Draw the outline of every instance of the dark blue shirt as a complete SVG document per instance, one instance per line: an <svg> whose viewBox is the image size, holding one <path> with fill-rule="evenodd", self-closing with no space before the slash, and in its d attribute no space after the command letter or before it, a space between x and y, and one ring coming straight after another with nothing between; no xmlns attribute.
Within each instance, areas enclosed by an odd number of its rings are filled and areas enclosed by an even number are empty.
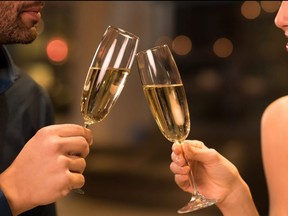
<svg viewBox="0 0 288 216"><path fill-rule="evenodd" d="M48 95L33 79L14 64L5 47L0 45L0 173L2 173L13 161L19 153L25 144L40 128L54 123L54 116L52 104ZM55 203L43 206L39 206L26 212L21 214L21 216L56 216L56 212ZM12 216L11 212L4 194L0 190L0 216Z"/></svg>

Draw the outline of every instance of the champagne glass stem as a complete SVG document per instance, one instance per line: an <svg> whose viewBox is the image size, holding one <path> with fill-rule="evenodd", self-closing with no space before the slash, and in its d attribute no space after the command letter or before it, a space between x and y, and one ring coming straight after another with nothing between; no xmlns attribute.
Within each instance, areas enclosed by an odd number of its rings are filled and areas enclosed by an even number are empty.
<svg viewBox="0 0 288 216"><path fill-rule="evenodd" d="M196 195L198 191L197 186L193 172L194 170L195 172L196 166L196 160L193 165L192 167L191 165L187 159L186 155L183 153L183 155L187 165L190 167L189 176L188 175L189 179L189 182L190 184L193 188L193 195ZM183 147L183 142L179 142L180 146L181 145L183 151L184 153ZM193 197L195 196L192 196L191 200L193 200Z"/></svg>

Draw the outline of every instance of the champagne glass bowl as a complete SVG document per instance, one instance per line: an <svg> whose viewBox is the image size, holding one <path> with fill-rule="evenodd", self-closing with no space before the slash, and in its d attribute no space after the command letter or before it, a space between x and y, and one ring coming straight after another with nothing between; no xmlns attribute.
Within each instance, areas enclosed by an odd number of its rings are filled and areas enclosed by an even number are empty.
<svg viewBox="0 0 288 216"><path fill-rule="evenodd" d="M98 47L97 48L88 71L84 84L80 104L80 108L84 121L85 127L101 121L108 115L121 93L124 87L132 65L138 45L139 37L131 33L119 28L111 26L108 26Z"/></svg>

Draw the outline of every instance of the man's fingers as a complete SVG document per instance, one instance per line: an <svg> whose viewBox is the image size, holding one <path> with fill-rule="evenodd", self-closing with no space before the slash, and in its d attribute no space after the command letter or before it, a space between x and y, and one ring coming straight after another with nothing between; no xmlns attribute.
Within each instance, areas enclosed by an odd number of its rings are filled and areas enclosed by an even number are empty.
<svg viewBox="0 0 288 216"><path fill-rule="evenodd" d="M69 155L73 155L81 157L86 158L89 153L90 150L89 145L83 137L64 137L66 138L61 138L62 145L61 146L61 150L64 154Z"/></svg>
<svg viewBox="0 0 288 216"><path fill-rule="evenodd" d="M78 173L82 174L83 173L86 166L86 162L83 158L75 156L70 156L70 160L69 162L68 169L71 171L69 172Z"/></svg>

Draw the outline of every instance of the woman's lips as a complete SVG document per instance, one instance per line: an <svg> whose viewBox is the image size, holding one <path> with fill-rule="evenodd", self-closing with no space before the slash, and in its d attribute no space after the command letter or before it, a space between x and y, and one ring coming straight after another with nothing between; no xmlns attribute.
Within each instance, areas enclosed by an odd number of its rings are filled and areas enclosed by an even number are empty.
<svg viewBox="0 0 288 216"><path fill-rule="evenodd" d="M287 40L288 40L288 32L286 32L284 33ZM288 41L286 44L286 50L288 53Z"/></svg>

